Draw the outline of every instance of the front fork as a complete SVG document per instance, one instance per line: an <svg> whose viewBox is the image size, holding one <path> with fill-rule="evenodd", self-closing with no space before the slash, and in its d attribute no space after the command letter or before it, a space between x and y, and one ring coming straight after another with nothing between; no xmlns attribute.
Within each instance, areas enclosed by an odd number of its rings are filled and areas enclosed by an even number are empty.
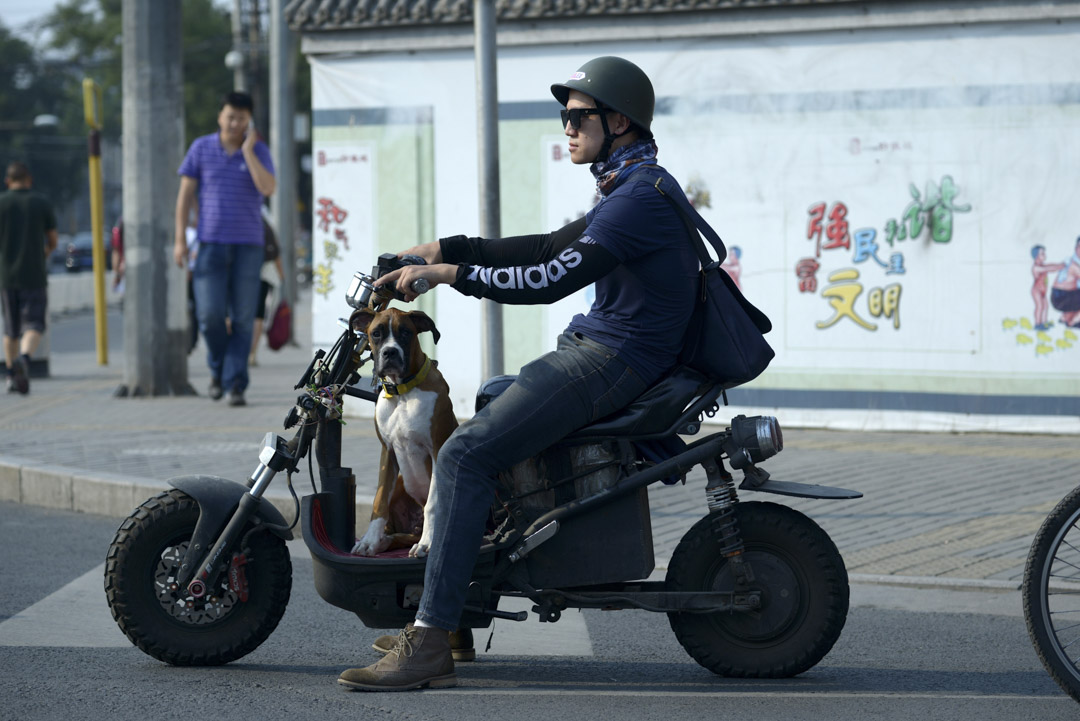
<svg viewBox="0 0 1080 721"><path fill-rule="evenodd" d="M226 566L222 561L228 549L234 548L245 526L259 507L262 497L273 478L279 471L291 469L295 464L293 454L285 440L273 433L267 433L259 456L260 462L249 480L249 491L241 496L237 507L224 529L208 552L201 558L198 566L191 570L185 563L177 579L179 585L186 585L188 593L194 598L202 598Z"/></svg>
<svg viewBox="0 0 1080 721"><path fill-rule="evenodd" d="M737 519L734 513L738 500L734 479L724 466L721 458L715 458L702 463L707 475L706 498L714 529L721 538L722 544L721 553L730 563L735 586L734 591L737 597L746 595L754 578L752 567L746 559ZM753 598L747 598L751 605L756 605Z"/></svg>

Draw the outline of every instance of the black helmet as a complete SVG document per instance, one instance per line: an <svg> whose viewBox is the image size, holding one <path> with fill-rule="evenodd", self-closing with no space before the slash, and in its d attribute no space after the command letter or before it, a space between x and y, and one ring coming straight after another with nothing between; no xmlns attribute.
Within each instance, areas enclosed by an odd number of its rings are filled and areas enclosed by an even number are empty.
<svg viewBox="0 0 1080 721"><path fill-rule="evenodd" d="M604 56L588 61L564 83L552 84L551 91L560 104L565 106L571 90L577 90L595 99L597 103L626 116L640 129L643 138L652 138L650 127L654 112L655 98L652 85L648 77L638 66L622 58L611 56Z"/></svg>

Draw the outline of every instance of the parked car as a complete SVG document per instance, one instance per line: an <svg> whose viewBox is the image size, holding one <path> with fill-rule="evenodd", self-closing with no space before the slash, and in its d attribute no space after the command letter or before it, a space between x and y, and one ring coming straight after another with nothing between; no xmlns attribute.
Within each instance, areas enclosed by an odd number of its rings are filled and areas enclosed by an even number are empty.
<svg viewBox="0 0 1080 721"><path fill-rule="evenodd" d="M68 272L77 272L92 269L93 265L92 252L93 234L87 230L75 234L67 244L64 264ZM103 237L106 268L111 270L111 238L106 233Z"/></svg>
<svg viewBox="0 0 1080 721"><path fill-rule="evenodd" d="M54 273L66 271L67 247L72 240L72 236L68 234L59 234L57 246L48 257L48 273Z"/></svg>

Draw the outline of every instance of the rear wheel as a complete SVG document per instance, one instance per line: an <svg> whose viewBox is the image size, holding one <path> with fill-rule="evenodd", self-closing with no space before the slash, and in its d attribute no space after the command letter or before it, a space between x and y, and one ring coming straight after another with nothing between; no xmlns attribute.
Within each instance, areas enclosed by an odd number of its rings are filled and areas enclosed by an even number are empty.
<svg viewBox="0 0 1080 721"><path fill-rule="evenodd" d="M1023 606L1029 634L1037 654L1046 669L1063 690L1076 700L1080 701L1080 578L1080 486L1061 500L1045 520L1035 537L1027 560L1022 589Z"/></svg>
<svg viewBox="0 0 1080 721"><path fill-rule="evenodd" d="M748 589L759 594L762 607L752 612L697 614L681 612L668 613L670 623L683 648L702 666L722 676L771 678L790 677L806 671L821 660L838 639L847 617L849 594L847 574L841 556L828 535L808 517L788 507L772 503L755 502L737 504L734 509L745 548L745 560L750 563L755 578ZM700 520L687 532L674 551L666 579L668 591L734 591L734 581L729 560L721 554L723 544L715 527L713 514Z"/></svg>
<svg viewBox="0 0 1080 721"><path fill-rule="evenodd" d="M194 599L175 581L199 516L199 508L193 498L178 490L170 490L148 500L121 524L108 551L105 575L105 590L113 617L130 640L148 655L174 665L219 665L238 659L258 647L276 627L285 610L291 591L291 561L284 540L263 529L248 535L244 554L246 563L235 567L244 580L236 591L230 585L227 573L202 599Z"/></svg>

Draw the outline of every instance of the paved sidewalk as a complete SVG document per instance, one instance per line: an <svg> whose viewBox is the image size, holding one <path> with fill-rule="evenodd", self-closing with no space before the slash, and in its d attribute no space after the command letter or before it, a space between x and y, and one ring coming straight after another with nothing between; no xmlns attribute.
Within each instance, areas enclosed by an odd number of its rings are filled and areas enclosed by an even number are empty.
<svg viewBox="0 0 1080 721"><path fill-rule="evenodd" d="M883 433L785 429L785 451L764 465L774 478L848 487L864 492L865 498L853 501L798 500L747 492L741 499L788 503L813 517L835 540L855 581L1004 589L1018 587L1028 547L1042 519L1065 493L1080 482L1080 440L1077 436ZM300 345L274 353L263 347L247 396L249 406L235 409L204 396L209 381L201 344L189 359L190 380L203 396L188 398L115 399L111 394L121 382L124 362L118 312L110 313L110 366L98 367L92 341L86 350L57 351L63 344L54 339L50 379L34 379L30 396L0 395L0 499L123 517L146 498L166 488L167 477L207 473L243 482L256 467L258 447L266 431L278 431L297 394L292 388L311 357L308 297L304 297L296 315ZM703 472L695 471L685 486L650 488L657 564L664 568L680 536L705 512ZM358 518L367 519L381 451L370 420L350 419L344 429L345 463L355 470L358 492ZM93 325L93 314L83 313L56 320L53 333ZM275 480L269 495L291 519L292 505L283 478ZM298 494L310 493L311 481L305 472L294 477Z"/></svg>

